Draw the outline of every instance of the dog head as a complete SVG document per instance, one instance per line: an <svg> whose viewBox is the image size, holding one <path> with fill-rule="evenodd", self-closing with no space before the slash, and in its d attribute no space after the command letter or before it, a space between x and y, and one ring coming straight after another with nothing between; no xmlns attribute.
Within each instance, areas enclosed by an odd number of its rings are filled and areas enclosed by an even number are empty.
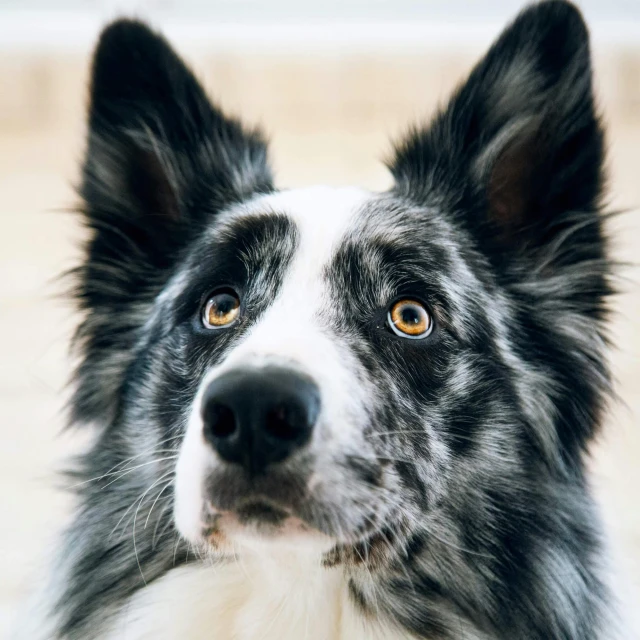
<svg viewBox="0 0 640 640"><path fill-rule="evenodd" d="M608 378L602 352L608 269L599 206L604 141L593 101L587 32L578 12L565 2L548 2L529 8L507 29L428 128L414 130L398 144L389 165L396 184L386 193L323 187L277 191L273 185L264 139L213 107L192 74L161 37L138 22L119 21L104 31L95 56L91 88L88 146L81 190L91 234L87 260L80 272L79 298L87 314L79 334L84 350L74 402L74 420L103 424L102 444L122 457L141 456L135 476L143 487L167 478L178 530L190 541L223 549L241 540L311 540L325 551L383 538L386 551L417 549L416 540L441 541L484 557L509 557L509 567L527 547L514 542L537 528L550 496L546 477L582 478L582 453L596 429Z"/></svg>

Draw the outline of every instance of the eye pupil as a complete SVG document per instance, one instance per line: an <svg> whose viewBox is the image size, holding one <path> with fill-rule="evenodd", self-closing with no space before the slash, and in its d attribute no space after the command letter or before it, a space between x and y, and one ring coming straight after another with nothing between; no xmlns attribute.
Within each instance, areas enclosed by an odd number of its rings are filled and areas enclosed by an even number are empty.
<svg viewBox="0 0 640 640"><path fill-rule="evenodd" d="M398 301L392 305L388 313L388 324L392 331L397 335L405 338L418 339L423 338L431 333L433 326L431 316L423 304L417 301L408 299Z"/></svg>
<svg viewBox="0 0 640 640"><path fill-rule="evenodd" d="M220 294L214 299L214 303L212 306L212 312L221 317L222 317L229 313L235 309L237 305L237 301L229 294Z"/></svg>
<svg viewBox="0 0 640 640"><path fill-rule="evenodd" d="M401 313L402 317L402 321L406 324L413 324L415 325L420 323L420 317L418 313L414 307L407 306L402 309Z"/></svg>

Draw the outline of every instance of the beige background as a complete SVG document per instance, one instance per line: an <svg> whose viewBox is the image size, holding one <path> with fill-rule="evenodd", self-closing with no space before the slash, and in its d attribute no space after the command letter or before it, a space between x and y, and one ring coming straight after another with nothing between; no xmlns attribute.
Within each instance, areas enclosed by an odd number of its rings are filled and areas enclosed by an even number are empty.
<svg viewBox="0 0 640 640"><path fill-rule="evenodd" d="M4 636L18 601L40 574L32 572L68 508L67 496L54 490L54 471L83 438L75 433L63 434L65 385L71 365L66 346L75 321L70 304L58 295L64 288L55 278L77 261L77 242L83 233L72 211L75 201L72 189L83 147L83 107L88 59L86 52L33 52L19 49L0 51L0 424L3 436L0 457L0 637ZM354 183L379 189L390 183L380 159L391 149L387 139L411 122L428 116L479 55L481 45L410 48L377 47L337 50L329 46L307 50L299 42L293 52L258 48L248 53L231 46L228 50L189 50L189 56L212 93L230 110L253 122L262 122L271 134L273 159L281 186ZM593 450L593 478L614 544L635 587L636 606L640 607L640 437L638 422L640 414L640 269L632 266L625 271L624 294L617 299L612 360L621 402L612 407L603 436ZM640 255L640 52L632 44L609 41L596 48L597 87L609 132L611 205L626 211L611 227L617 256L636 263Z"/></svg>

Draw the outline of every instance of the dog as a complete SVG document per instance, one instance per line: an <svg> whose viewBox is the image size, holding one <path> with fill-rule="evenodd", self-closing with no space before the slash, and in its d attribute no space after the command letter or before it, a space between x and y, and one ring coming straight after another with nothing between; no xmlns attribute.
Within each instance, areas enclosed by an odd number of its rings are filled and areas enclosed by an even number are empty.
<svg viewBox="0 0 640 640"><path fill-rule="evenodd" d="M617 637L618 615L609 582L603 531L585 471L585 453L600 428L612 384L606 361L608 307L613 271L604 225L604 133L593 95L588 31L578 9L563 0L529 5L510 24L428 126L409 130L388 163L395 184L383 194L352 188L275 189L264 136L213 107L195 77L163 37L138 20L117 20L103 31L93 59L88 116L88 137L80 189L88 238L74 293L84 317L75 338L81 355L71 405L71 423L95 430L93 443L69 470L78 503L34 612L21 622L22 638L45 640L240 640L261 639L358 640L602 640Z"/></svg>

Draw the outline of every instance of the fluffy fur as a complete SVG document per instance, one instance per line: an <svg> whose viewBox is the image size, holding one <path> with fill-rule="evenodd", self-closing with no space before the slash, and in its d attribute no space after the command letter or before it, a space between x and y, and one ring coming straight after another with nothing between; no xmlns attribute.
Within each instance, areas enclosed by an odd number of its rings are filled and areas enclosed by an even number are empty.
<svg viewBox="0 0 640 640"><path fill-rule="evenodd" d="M433 640L603 640L616 636L613 603L605 579L599 518L585 478L584 453L599 428L611 380L605 363L605 324L610 272L601 211L603 133L594 104L587 30L577 9L564 1L534 4L516 18L428 127L413 130L398 145L389 166L396 183L388 193L322 188L278 192L271 181L264 139L213 108L197 81L164 40L139 22L117 21L103 32L94 58L89 115L89 134L81 191L90 236L84 264L77 270L77 298L85 315L77 335L81 358L72 406L72 423L98 425L98 438L72 471L78 495L78 512L62 543L37 627L24 637L63 640L254 638L427 638ZM223 462L202 438L201 397L208 384L229 370L261 368L274 363L300 370L317 382L323 404L309 445L256 479ZM434 319L434 331L424 340L403 340L387 327L387 308L400 297L422 300ZM225 330L207 331L200 322L203 302L219 286L232 286L242 297L242 320ZM248 510L247 496L260 500L261 510Z"/></svg>

